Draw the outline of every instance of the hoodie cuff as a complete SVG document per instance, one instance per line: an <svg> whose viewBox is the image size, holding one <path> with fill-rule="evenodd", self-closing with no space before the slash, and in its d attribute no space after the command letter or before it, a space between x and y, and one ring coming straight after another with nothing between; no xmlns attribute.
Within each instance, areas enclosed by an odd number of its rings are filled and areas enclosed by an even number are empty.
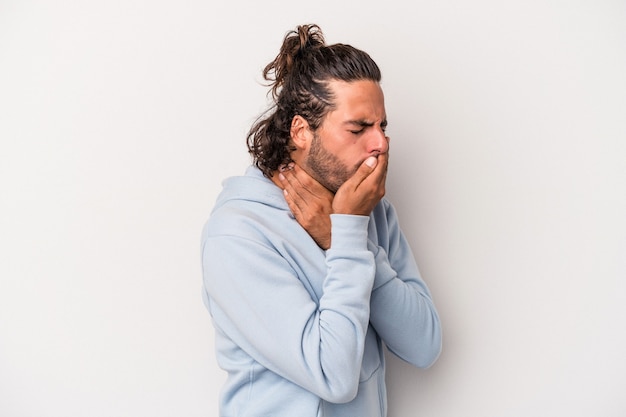
<svg viewBox="0 0 626 417"><path fill-rule="evenodd" d="M331 249L344 249L367 250L368 232L369 216L352 215L344 214L331 214Z"/></svg>

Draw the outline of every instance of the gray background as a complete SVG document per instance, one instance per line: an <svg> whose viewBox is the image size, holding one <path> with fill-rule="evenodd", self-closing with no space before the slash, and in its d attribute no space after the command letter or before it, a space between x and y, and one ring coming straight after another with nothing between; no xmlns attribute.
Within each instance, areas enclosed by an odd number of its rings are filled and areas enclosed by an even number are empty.
<svg viewBox="0 0 626 417"><path fill-rule="evenodd" d="M199 233L225 177L242 173L249 161L244 144L245 131L267 104L259 73L277 52L285 32L304 22L320 23L329 42L350 43L369 52L381 66L392 141L388 191L440 311L444 330L444 352L431 369L418 371L390 356L388 380L391 416L473 417L584 416L620 417L626 414L626 279L626 4L622 1L369 1L266 2L156 1L0 1L0 416L38 416L215 416L223 374L214 360L213 331L200 297Z"/></svg>

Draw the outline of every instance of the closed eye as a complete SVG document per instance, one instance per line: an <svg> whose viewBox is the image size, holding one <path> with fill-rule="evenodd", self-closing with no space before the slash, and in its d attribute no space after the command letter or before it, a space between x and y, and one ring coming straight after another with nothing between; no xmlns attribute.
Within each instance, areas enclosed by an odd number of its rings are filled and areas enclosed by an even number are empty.
<svg viewBox="0 0 626 417"><path fill-rule="evenodd" d="M359 129L350 129L349 132L355 135L359 135L365 132L365 130L375 125L374 123L363 120L353 120L345 123L354 127L359 127ZM385 132L388 124L386 118L380 123L380 127L383 132Z"/></svg>

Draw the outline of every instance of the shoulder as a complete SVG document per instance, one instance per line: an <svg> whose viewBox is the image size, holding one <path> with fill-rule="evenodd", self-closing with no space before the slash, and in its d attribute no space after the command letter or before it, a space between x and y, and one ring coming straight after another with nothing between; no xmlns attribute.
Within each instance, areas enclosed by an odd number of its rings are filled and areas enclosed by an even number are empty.
<svg viewBox="0 0 626 417"><path fill-rule="evenodd" d="M265 240L277 230L284 230L285 227L293 222L293 220L288 211L273 207L254 201L236 200L227 202L214 209L205 224L202 233L203 239L223 237L240 237L255 240Z"/></svg>

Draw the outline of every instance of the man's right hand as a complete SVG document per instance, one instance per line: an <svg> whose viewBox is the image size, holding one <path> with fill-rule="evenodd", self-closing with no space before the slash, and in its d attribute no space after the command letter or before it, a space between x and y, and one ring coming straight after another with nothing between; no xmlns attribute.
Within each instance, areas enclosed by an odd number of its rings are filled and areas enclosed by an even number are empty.
<svg viewBox="0 0 626 417"><path fill-rule="evenodd" d="M352 177L347 180L338 190L335 195L332 204L333 213L342 214L349 214L369 216L371 212L385 194L385 185L388 163L388 153L383 153L376 157L372 156L367 158L361 165Z"/></svg>

